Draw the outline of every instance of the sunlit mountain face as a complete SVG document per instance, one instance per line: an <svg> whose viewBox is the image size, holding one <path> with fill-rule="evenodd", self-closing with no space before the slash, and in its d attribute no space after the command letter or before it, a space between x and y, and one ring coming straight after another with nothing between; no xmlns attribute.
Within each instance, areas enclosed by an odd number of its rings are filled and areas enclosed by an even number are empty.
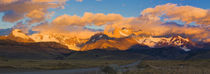
<svg viewBox="0 0 210 74"><path fill-rule="evenodd" d="M7 22L16 24L10 28L11 32L0 37L2 39L7 39L12 40L18 42L30 43L47 42L55 42L65 46L70 50L79 51L85 51L97 49L112 50L120 50L124 51L136 46L139 46L151 48L176 47L181 49L184 51L190 51L195 48L201 48L205 47L205 44L210 42L210 10L192 6L188 5L182 5L170 3L159 5L154 6L150 8L147 8L141 11L138 16L134 17L124 17L123 15L114 13L107 13L109 14L100 13L84 12L83 16L75 15L63 14L54 18L53 15L57 13L51 9L60 10L69 10L64 8L68 2L67 0L0 0L0 12L4 13L2 16L2 22ZM29 31L33 31L33 33L29 33Z"/></svg>
<svg viewBox="0 0 210 74"><path fill-rule="evenodd" d="M125 28L122 28L122 31L118 31L120 32L120 36L123 36L119 38L117 37L111 37L103 33L98 33L90 37L91 38L84 39L76 37L73 37L61 34L54 33L46 34L36 34L28 35L24 34L21 30L17 29L15 29L7 36L2 36L1 39L6 40L6 39L11 40L18 42L30 43L45 42L54 42L67 46L69 50L80 51L85 51L97 49L112 50L120 50L125 51L123 50L128 50L132 47L138 45L144 47L146 46L150 48L154 48L171 47L176 47L181 49L184 51L191 51L191 48L197 47L198 48L202 48L202 46L200 46L195 42L197 41L193 41L188 38L185 38L181 36L177 35L176 35L169 37L160 37L135 35L136 34L127 34L128 29L125 33Z"/></svg>

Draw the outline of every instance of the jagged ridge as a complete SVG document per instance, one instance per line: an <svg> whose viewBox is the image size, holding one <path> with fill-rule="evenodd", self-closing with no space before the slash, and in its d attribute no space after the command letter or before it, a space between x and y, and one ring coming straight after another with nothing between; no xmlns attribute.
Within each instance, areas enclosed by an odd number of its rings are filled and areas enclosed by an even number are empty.
<svg viewBox="0 0 210 74"><path fill-rule="evenodd" d="M61 34L51 33L44 34L40 33L31 35L29 36L16 29L17 30L13 30L9 36L8 34L8 38L11 40L13 40L19 42L56 42L66 46L70 49L72 50L79 51L84 51L96 49L122 50L127 50L133 46L138 45L143 46L147 46L151 48L155 48L170 47L177 47L181 48L185 51L190 51L190 48L196 45L194 42L190 41L190 39L181 37L182 36L173 36L168 38L164 37L151 37L153 36L148 37L136 36L136 35L120 38L112 38L105 34L101 33L96 34L91 37L90 38L89 40L85 39L80 39L76 37L69 37Z"/></svg>

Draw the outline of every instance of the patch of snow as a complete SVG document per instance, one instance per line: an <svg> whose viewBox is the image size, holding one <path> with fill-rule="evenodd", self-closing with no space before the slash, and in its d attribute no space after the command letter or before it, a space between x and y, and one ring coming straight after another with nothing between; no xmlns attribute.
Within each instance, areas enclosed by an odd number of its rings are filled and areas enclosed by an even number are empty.
<svg viewBox="0 0 210 74"><path fill-rule="evenodd" d="M103 37L103 35L100 35L99 38Z"/></svg>
<svg viewBox="0 0 210 74"><path fill-rule="evenodd" d="M181 45L184 45L184 41L183 43L182 40L189 41L189 39L181 38L183 37L179 36L176 38L172 39L172 37L168 38L161 37L161 38L146 37L133 38L140 44L143 44L148 46L152 48L155 48L155 45L159 42L165 42L169 43L169 45L182 46L180 48L187 52L192 50L190 49L185 46L183 46Z"/></svg>
<svg viewBox="0 0 210 74"><path fill-rule="evenodd" d="M155 45L159 42L163 40L166 40L167 42L171 39L165 38L158 38L148 37L145 37L141 38L136 39L135 37L135 39L139 44L143 44L153 48L154 46L155 48Z"/></svg>
<svg viewBox="0 0 210 74"><path fill-rule="evenodd" d="M19 37L25 39L30 39L27 35L21 32L21 30L17 29L16 29L12 31L12 35L15 37Z"/></svg>
<svg viewBox="0 0 210 74"><path fill-rule="evenodd" d="M188 48L184 46L185 47L182 47L183 50L187 52L192 50L190 49L188 49Z"/></svg>
<svg viewBox="0 0 210 74"><path fill-rule="evenodd" d="M56 42L64 45L68 47L69 49L77 51L80 51L80 47L77 46L77 43L81 43L80 39L76 37L72 37L67 35L67 36L62 34L52 33L36 33L38 34L34 34L29 37L34 40L36 42Z"/></svg>
<svg viewBox="0 0 210 74"><path fill-rule="evenodd" d="M44 35L38 34L34 34L30 36L35 42L59 42L59 40L54 37L53 37L49 35L46 35L42 34Z"/></svg>
<svg viewBox="0 0 210 74"><path fill-rule="evenodd" d="M81 48L77 46L75 45L77 44L69 45L70 44L65 44L68 48L69 49L76 51L80 51Z"/></svg>
<svg viewBox="0 0 210 74"><path fill-rule="evenodd" d="M95 40L96 39L91 40L94 42Z"/></svg>
<svg viewBox="0 0 210 74"><path fill-rule="evenodd" d="M120 31L119 32L120 34L124 36L130 36Z"/></svg>

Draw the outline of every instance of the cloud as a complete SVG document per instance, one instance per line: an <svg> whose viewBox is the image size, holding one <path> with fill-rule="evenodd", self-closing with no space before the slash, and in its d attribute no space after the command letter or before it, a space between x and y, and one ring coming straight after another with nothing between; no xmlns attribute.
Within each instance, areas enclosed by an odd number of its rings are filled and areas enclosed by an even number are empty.
<svg viewBox="0 0 210 74"><path fill-rule="evenodd" d="M209 16L210 18L209 10L207 10L203 9L190 6L178 6L175 4L171 4L170 3L163 5L159 5L154 8L148 8L141 12L143 13L140 13L144 16L148 15L152 16L165 17L165 20L179 20L186 23L187 24L191 24L189 23L195 22L196 24L203 25L208 25L210 24L210 20Z"/></svg>
<svg viewBox="0 0 210 74"><path fill-rule="evenodd" d="M45 3L54 2L55 3L60 2L58 3L63 3L67 1L68 0L32 0L32 2Z"/></svg>
<svg viewBox="0 0 210 74"><path fill-rule="evenodd" d="M83 0L75 0L78 2L83 2Z"/></svg>
<svg viewBox="0 0 210 74"><path fill-rule="evenodd" d="M34 16L33 15L38 16L41 18L38 19L42 18L44 18L45 13L48 13L47 9L52 8L57 8L62 7L65 3L66 0L1 0L0 7L0 12L2 12L6 14L4 15L3 16L3 21L8 22L16 22L25 18L25 14L26 16L27 14L28 18L33 18L30 20L34 20L33 19L37 20L38 18L35 19ZM32 16L31 14L32 14L33 14Z"/></svg>
<svg viewBox="0 0 210 74"><path fill-rule="evenodd" d="M21 26L21 24L23 28L19 28L23 31L30 30L26 28L30 28L31 24L38 23L45 21L53 12L54 11L48 11L48 9L53 8L63 8L64 4L65 4L66 0L0 0L0 13L4 13L3 18L2 16L2 21L6 22L15 23L16 23L17 26ZM24 22L23 24L17 23L19 22ZM24 26L28 25L27 26L27 27ZM16 28L16 26L13 27Z"/></svg>
<svg viewBox="0 0 210 74"><path fill-rule="evenodd" d="M118 14L107 14L107 15L100 13L95 14L87 12L81 17L76 15L74 15L72 16L64 14L64 15L59 16L56 18L51 22L49 22L43 23L37 26L33 27L33 31L39 31L41 33L56 33L68 35L75 36L79 38L88 38L95 34L104 31L98 30L92 30L88 28L85 28L89 25L95 25L100 26L113 23L117 21L123 20L125 18Z"/></svg>
<svg viewBox="0 0 210 74"><path fill-rule="evenodd" d="M37 22L39 22L45 19L45 17L46 13L41 9L37 10L33 10L27 14L26 13L26 17L30 18L32 23Z"/></svg>
<svg viewBox="0 0 210 74"><path fill-rule="evenodd" d="M6 11L8 12L3 12L5 13L2 19L3 21L8 22L15 22L24 18L23 16L25 15L17 13L16 13L12 11Z"/></svg>
<svg viewBox="0 0 210 74"><path fill-rule="evenodd" d="M76 36L77 33L81 34L80 36L84 35L85 38L89 38L92 35L102 31L95 31L84 28L88 25L104 26L104 33L111 37L114 37L119 38L128 36L132 35L141 36L164 36L181 35L192 39L196 41L205 41L205 42L209 41L210 37L209 22L209 10L194 7L190 6L178 6L175 4L166 4L164 5L159 5L153 8L148 8L142 11L140 16L136 17L124 17L119 14L107 14L107 15L100 13L95 13L97 14L87 12L81 17L82 16L72 15L74 16L68 15L63 15L59 16L56 18L51 22L39 25L39 26L34 27L34 30L42 32L67 34L68 32L68 35ZM175 22L178 21L185 22L185 24L179 24ZM188 23L193 23L194 21L197 25L198 26L193 26ZM40 14L42 12L37 10L38 11L33 11ZM39 14L37 17L29 17L32 18L39 18Z"/></svg>
<svg viewBox="0 0 210 74"><path fill-rule="evenodd" d="M183 34L187 35L192 38L196 38L198 40L205 40L210 38L210 34L209 36L210 31L209 27L210 23L210 16L209 12L210 10L203 9L190 6L177 6L176 4L172 4L168 3L170 4L160 5L159 5L153 8L148 8L143 11L142 12L141 14L142 16L138 18L146 17L148 18L152 18L153 20L149 19L150 20L143 20L148 22L152 22L154 23L156 21L160 23L160 25L158 24L146 24L154 27L151 28L156 28L161 30L158 31L164 31L162 32L158 32L161 34L167 34L171 33L178 34ZM173 24L169 24L161 25L164 23L168 21L169 20L176 20L180 21L185 22L184 26L178 26ZM197 26L195 27L190 25L190 23L194 23L192 22L196 23ZM165 21L160 21L160 18L164 18ZM166 27L164 28L158 28L159 27ZM158 27L154 26L157 25ZM150 27L145 27L148 28ZM155 20L153 19L157 19Z"/></svg>
<svg viewBox="0 0 210 74"><path fill-rule="evenodd" d="M83 14L85 15L82 17L74 15L73 16L67 15L66 14L58 17L57 18L53 20L52 24L59 25L78 25L82 26L87 25L93 25L91 24L96 25L102 25L109 24L116 21L122 20L124 18L119 14L107 14L107 15L100 13L95 14L87 12Z"/></svg>
<svg viewBox="0 0 210 74"><path fill-rule="evenodd" d="M33 29L33 31L37 31L41 34L59 34L70 37L75 37L85 39L89 38L93 35L101 31L94 31L87 29L84 28L84 26L66 25L53 25L49 23L45 22L47 23L43 23L37 26L33 27L32 31Z"/></svg>
<svg viewBox="0 0 210 74"><path fill-rule="evenodd" d="M29 29L30 29L30 25L26 24L25 24L22 22L18 22L15 26L14 25L12 29L19 29L24 33L28 33Z"/></svg>
<svg viewBox="0 0 210 74"><path fill-rule="evenodd" d="M8 4L19 1L17 0L0 0L0 4Z"/></svg>
<svg viewBox="0 0 210 74"><path fill-rule="evenodd" d="M142 11L140 16L139 17L129 18L119 21L117 21L107 26L106 27L104 32L110 36L115 37L126 37L122 35L122 33L128 35L133 35L131 34L140 35L159 36L178 35L182 35L186 37L192 38L193 40L202 41L208 41L210 37L210 33L209 24L210 20L209 19L209 10L207 10L190 6L178 6L175 4L167 4L163 5L159 5L153 8L148 8ZM175 21L173 20L185 22L184 26L183 24L181 24L175 23ZM190 23L193 23L194 22L198 25L196 26L191 26ZM174 21L174 23L166 23L170 20L170 21ZM163 21L162 22L162 17L165 20ZM122 32L125 30L126 30L126 32Z"/></svg>

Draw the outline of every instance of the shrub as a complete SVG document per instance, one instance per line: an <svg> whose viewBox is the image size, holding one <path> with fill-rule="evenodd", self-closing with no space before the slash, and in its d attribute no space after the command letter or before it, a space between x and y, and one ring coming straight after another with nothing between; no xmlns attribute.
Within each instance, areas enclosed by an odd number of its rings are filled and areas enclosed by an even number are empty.
<svg viewBox="0 0 210 74"><path fill-rule="evenodd" d="M114 65L111 65L105 66L101 68L101 71L106 73L109 74L117 74L117 73L120 68L118 65L112 64Z"/></svg>

